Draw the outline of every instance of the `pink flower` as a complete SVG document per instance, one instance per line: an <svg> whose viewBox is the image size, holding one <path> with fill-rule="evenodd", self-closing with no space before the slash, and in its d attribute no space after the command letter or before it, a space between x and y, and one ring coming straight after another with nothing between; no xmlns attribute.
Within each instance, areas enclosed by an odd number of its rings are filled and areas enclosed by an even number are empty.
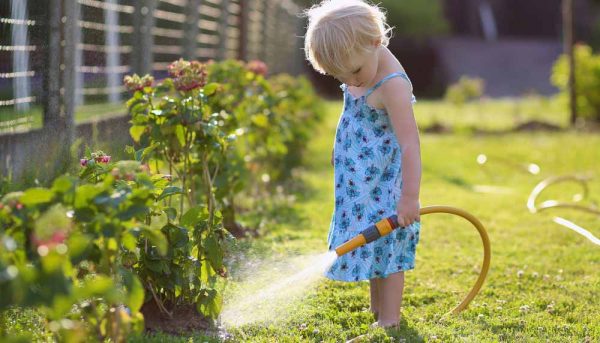
<svg viewBox="0 0 600 343"><path fill-rule="evenodd" d="M86 159L80 159L80 163L81 167L86 167L88 163L88 160Z"/></svg>
<svg viewBox="0 0 600 343"><path fill-rule="evenodd" d="M147 87L151 87L154 81L154 79L151 75L147 74L142 77L138 76L136 73L131 76L129 75L125 76L123 80L126 88L130 91L140 91Z"/></svg>
<svg viewBox="0 0 600 343"><path fill-rule="evenodd" d="M111 158L111 156L106 155L102 155L94 158L94 160L98 163L109 163Z"/></svg>
<svg viewBox="0 0 600 343"><path fill-rule="evenodd" d="M64 243L67 237L66 232L60 230L55 232L54 232L51 237L44 239L38 237L34 234L32 234L31 239L34 244L38 247L43 245L44 246L48 246L46 247L51 248L57 245Z"/></svg>
<svg viewBox="0 0 600 343"><path fill-rule="evenodd" d="M266 64L262 61L258 60L252 60L247 63L246 68L256 74L259 75L265 76L268 72L268 68Z"/></svg>
<svg viewBox="0 0 600 343"><path fill-rule="evenodd" d="M180 91L188 91L205 86L207 76L206 65L196 61L188 61L181 59L169 64L168 71L172 78L176 89Z"/></svg>
<svg viewBox="0 0 600 343"><path fill-rule="evenodd" d="M168 66L168 71L170 76L174 78L178 77L183 74L184 69L189 67L190 63L190 62L185 60L181 57L180 59L172 63Z"/></svg>

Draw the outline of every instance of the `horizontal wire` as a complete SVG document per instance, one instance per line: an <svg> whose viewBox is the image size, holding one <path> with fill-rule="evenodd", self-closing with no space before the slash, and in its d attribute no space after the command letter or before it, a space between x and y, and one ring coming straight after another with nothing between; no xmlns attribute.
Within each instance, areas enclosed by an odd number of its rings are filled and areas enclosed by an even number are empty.
<svg viewBox="0 0 600 343"><path fill-rule="evenodd" d="M86 51L103 52L107 53L108 52L112 52L129 53L133 50L133 46L114 46L114 47L102 45L90 44L78 44L78 48Z"/></svg>
<svg viewBox="0 0 600 343"><path fill-rule="evenodd" d="M37 25L35 20L26 20L10 18L0 18L0 23L4 24L21 25L25 25L32 26Z"/></svg>
<svg viewBox="0 0 600 343"><path fill-rule="evenodd" d="M81 66L77 68L76 67L77 71L87 73L91 73L98 74L111 72L114 73L125 73L129 71L131 67L131 66L126 65L122 65L122 66L111 67L97 66Z"/></svg>
<svg viewBox="0 0 600 343"><path fill-rule="evenodd" d="M107 3L101 1L95 0L78 0L79 3L86 6L91 7L111 10L130 14L134 12L134 7L132 6L115 4Z"/></svg>
<svg viewBox="0 0 600 343"><path fill-rule="evenodd" d="M0 51L35 51L37 50L37 46L33 45L12 46L1 45L0 46Z"/></svg>
<svg viewBox="0 0 600 343"><path fill-rule="evenodd" d="M87 21L79 20L78 23L80 27L88 29L92 29L106 32L107 31L112 31L112 32L116 31L122 33L132 33L133 31L133 27L131 26L126 26L120 25L110 26L105 24Z"/></svg>
<svg viewBox="0 0 600 343"><path fill-rule="evenodd" d="M184 7L186 6L186 1L184 0L159 0L162 2L170 4L175 6Z"/></svg>
<svg viewBox="0 0 600 343"><path fill-rule="evenodd" d="M0 73L0 78L11 78L28 77L32 77L35 75L35 71L22 71L22 72L2 73Z"/></svg>
<svg viewBox="0 0 600 343"><path fill-rule="evenodd" d="M173 45L154 45L152 48L152 52L156 53L175 54L181 54L183 50L183 46Z"/></svg>
<svg viewBox="0 0 600 343"><path fill-rule="evenodd" d="M79 89L75 91L78 94L91 95L108 94L114 92L112 91L123 92L127 89L123 86L119 86L117 87L105 87L91 88L87 88Z"/></svg>
<svg viewBox="0 0 600 343"><path fill-rule="evenodd" d="M0 106L7 106L24 103L30 103L35 102L36 98L35 96L32 96L28 97L14 99L4 100L0 100Z"/></svg>

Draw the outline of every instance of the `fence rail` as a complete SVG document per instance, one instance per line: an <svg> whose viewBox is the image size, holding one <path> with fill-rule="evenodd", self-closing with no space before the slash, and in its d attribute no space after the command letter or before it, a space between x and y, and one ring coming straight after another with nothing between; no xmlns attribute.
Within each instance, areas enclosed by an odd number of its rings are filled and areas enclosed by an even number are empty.
<svg viewBox="0 0 600 343"><path fill-rule="evenodd" d="M126 73L151 74L158 78L166 76L167 65L180 57L204 61L232 58L245 60L260 59L267 63L271 73L286 72L292 74L301 74L303 66L301 33L303 21L297 15L300 8L290 0L48 0L41 3L33 0L3 0L0 6L0 132L27 130L32 121L32 107L43 107L43 128L61 130L73 126L74 108L85 103L122 101L124 89L120 82Z"/></svg>

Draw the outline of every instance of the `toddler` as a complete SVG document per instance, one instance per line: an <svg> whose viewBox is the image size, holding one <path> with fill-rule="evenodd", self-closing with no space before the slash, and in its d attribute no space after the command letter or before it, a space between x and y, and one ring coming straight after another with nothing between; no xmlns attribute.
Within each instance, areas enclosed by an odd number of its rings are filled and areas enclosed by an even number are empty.
<svg viewBox="0 0 600 343"><path fill-rule="evenodd" d="M385 15L377 6L358 0L326 0L306 11L309 21L305 39L305 54L312 66L320 73L330 75L340 81L344 99L343 110L337 126L331 162L334 168L335 206L328 237L329 251L355 236L365 228L387 217L397 214L400 227L388 235L338 258L325 275L330 279L344 281L359 281L368 279L370 283L371 309L377 321L374 325L385 327L398 326L400 319L400 309L404 284L404 271L414 268L416 246L419 240L420 225L419 208L419 191L421 175L420 144L418 131L411 104L415 102L410 81L401 64L387 48L391 28L386 24Z"/></svg>

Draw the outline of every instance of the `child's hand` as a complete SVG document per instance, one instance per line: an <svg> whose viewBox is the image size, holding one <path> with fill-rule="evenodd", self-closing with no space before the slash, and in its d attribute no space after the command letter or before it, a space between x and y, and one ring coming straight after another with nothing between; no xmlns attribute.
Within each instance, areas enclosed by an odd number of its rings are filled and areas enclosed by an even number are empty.
<svg viewBox="0 0 600 343"><path fill-rule="evenodd" d="M409 196L403 196L397 204L397 210L398 222L401 227L405 227L410 225L416 221L420 221L420 206L418 198L414 198Z"/></svg>

